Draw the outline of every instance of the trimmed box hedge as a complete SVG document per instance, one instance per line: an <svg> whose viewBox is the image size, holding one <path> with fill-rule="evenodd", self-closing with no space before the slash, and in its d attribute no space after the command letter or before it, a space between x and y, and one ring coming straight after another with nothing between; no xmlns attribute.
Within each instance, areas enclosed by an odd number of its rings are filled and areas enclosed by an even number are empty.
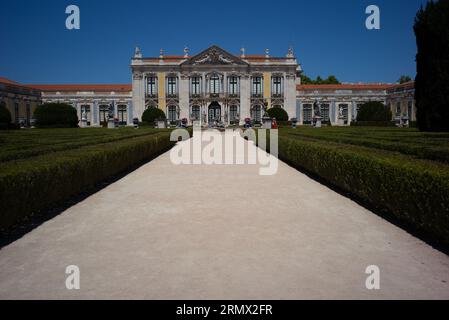
<svg viewBox="0 0 449 320"><path fill-rule="evenodd" d="M284 134L279 136L279 158L295 166L318 176L333 185L352 194L388 214L394 215L397 219L411 225L417 230L445 246L449 246L449 169L447 165L425 160L412 159L407 156L379 150L375 150L356 146L344 145L325 142L301 140Z"/></svg>
<svg viewBox="0 0 449 320"><path fill-rule="evenodd" d="M38 211L48 209L82 192L90 190L109 177L116 175L145 160L156 156L172 147L174 143L170 141L170 131L166 130L152 135L85 147L74 150L58 152L26 159L2 163L0 170L0 228L7 228L24 218Z"/></svg>

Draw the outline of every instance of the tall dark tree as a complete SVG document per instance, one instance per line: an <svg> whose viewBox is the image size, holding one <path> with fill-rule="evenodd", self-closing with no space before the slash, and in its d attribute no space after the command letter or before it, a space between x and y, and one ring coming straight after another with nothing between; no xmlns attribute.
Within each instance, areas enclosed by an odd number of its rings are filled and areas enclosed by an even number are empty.
<svg viewBox="0 0 449 320"><path fill-rule="evenodd" d="M412 81L411 77L407 75L403 75L399 78L398 83L401 84L406 83Z"/></svg>
<svg viewBox="0 0 449 320"><path fill-rule="evenodd" d="M416 60L417 62L417 73L415 87L415 95L417 110L417 116L418 128L423 131L449 131L449 0L440 0L437 2L429 1L425 8L421 8L418 12L415 21L414 29L416 37L418 51Z"/></svg>

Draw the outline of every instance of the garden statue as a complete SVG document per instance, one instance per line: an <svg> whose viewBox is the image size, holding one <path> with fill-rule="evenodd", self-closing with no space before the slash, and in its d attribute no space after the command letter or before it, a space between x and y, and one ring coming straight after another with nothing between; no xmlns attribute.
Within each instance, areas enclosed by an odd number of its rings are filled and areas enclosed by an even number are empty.
<svg viewBox="0 0 449 320"><path fill-rule="evenodd" d="M108 114L108 128L115 128L114 113L114 105L112 104L109 105Z"/></svg>
<svg viewBox="0 0 449 320"><path fill-rule="evenodd" d="M83 109L81 115L81 128L83 128L87 127L87 116L86 111L87 110Z"/></svg>

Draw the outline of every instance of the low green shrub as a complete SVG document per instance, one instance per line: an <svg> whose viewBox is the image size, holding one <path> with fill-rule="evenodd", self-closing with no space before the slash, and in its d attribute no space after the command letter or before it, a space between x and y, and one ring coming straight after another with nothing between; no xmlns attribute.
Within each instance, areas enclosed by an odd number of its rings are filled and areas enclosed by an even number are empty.
<svg viewBox="0 0 449 320"><path fill-rule="evenodd" d="M7 128L9 124L11 123L11 115L4 103L0 103L0 125L3 125L3 127Z"/></svg>
<svg viewBox="0 0 449 320"><path fill-rule="evenodd" d="M76 109L70 105L63 103L47 103L37 107L34 113L34 117L36 120L36 127L45 128L72 128L78 126L78 118Z"/></svg>
<svg viewBox="0 0 449 320"><path fill-rule="evenodd" d="M3 163L0 169L0 228L7 228L22 219L40 210L45 210L82 192L87 191L106 179L119 173L142 161L156 156L169 148L174 144L170 141L170 133L167 129L157 134L109 143L85 147L73 150L58 152L27 159Z"/></svg>
<svg viewBox="0 0 449 320"><path fill-rule="evenodd" d="M362 127L366 126L371 127L395 127L395 123L391 121L352 121L351 124L351 126L357 126Z"/></svg>
<svg viewBox="0 0 449 320"><path fill-rule="evenodd" d="M327 142L307 141L280 135L279 140L279 157L297 167L302 168L320 177L329 183L346 191L387 213L393 215L398 219L411 225L436 241L449 246L449 167L423 160L409 159L405 156L354 146L340 145Z"/></svg>
<svg viewBox="0 0 449 320"><path fill-rule="evenodd" d="M278 123L281 122L285 122L289 120L288 115L288 113L282 108L278 107L274 107L267 110L268 115L272 118L275 118Z"/></svg>
<svg viewBox="0 0 449 320"><path fill-rule="evenodd" d="M386 122L391 121L392 117L392 113L389 107L377 101L372 101L366 103L361 106L357 114L357 121L376 122Z"/></svg>
<svg viewBox="0 0 449 320"><path fill-rule="evenodd" d="M149 125L154 125L155 121L158 119L166 119L166 115L165 115L164 111L158 108L151 107L147 109L146 109L143 114L142 117L142 122L143 122Z"/></svg>

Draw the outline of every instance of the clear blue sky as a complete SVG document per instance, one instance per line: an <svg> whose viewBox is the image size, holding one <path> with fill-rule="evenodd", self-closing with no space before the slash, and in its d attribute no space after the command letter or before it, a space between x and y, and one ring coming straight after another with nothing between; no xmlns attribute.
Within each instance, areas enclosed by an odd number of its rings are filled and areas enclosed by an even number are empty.
<svg viewBox="0 0 449 320"><path fill-rule="evenodd" d="M12 1L0 0L0 75L24 83L131 83L129 64L136 45L140 46L145 56L158 56L161 47L168 54L183 54L184 45L189 45L192 55L215 43L236 55L242 45L247 49L247 53L262 54L265 48L269 48L272 55L285 55L289 46L293 46L298 59L307 75L314 77L334 74L343 82L395 82L403 73L415 77L415 65L416 45L412 27L415 13L426 0L325 0L265 1L225 0L221 1L129 0L18 0ZM365 8L371 4L379 5L381 12L381 31L368 31L365 27ZM79 5L81 13L81 30L70 31L65 28L65 7L71 4Z"/></svg>

